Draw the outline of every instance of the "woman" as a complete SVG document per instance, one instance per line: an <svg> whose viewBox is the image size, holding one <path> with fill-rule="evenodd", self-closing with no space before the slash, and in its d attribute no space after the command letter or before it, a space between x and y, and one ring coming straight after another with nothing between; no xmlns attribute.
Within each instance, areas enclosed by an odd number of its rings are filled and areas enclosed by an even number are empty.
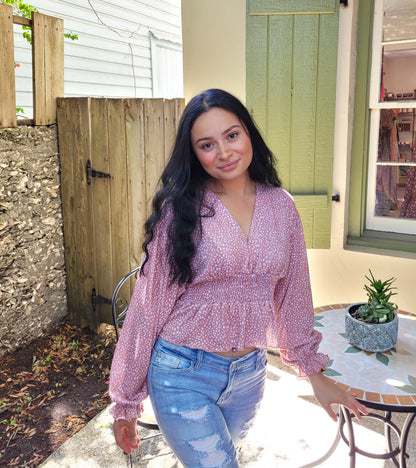
<svg viewBox="0 0 416 468"><path fill-rule="evenodd" d="M154 198L152 213L145 225L144 260L114 357L111 371L110 394L116 405L110 410L115 419L113 427L117 443L127 454L139 446L135 419L140 415L142 401L149 393L159 426L171 448L185 466L238 467L236 447L252 423L263 394L266 371L266 347L279 348L283 362L297 369L301 378L308 378L319 402L335 421L336 415L330 406L335 403L346 405L359 418L366 408L325 377L321 371L329 360L317 351L322 336L313 329L313 312L305 247L300 219L291 196L283 190L273 164L273 158L245 107L234 97L224 91L211 89L193 98L186 107L181 119L172 155L161 177L162 186Z"/></svg>

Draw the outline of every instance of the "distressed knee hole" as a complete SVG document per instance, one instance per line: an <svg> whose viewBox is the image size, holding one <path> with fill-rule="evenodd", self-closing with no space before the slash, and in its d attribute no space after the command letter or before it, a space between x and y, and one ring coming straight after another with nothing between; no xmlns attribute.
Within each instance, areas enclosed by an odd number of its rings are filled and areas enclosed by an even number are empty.
<svg viewBox="0 0 416 468"><path fill-rule="evenodd" d="M193 449L201 453L200 461L202 467L222 467L228 460L227 452L219 448L220 442L221 440L219 434L215 434L202 438L189 441L189 443Z"/></svg>
<svg viewBox="0 0 416 468"><path fill-rule="evenodd" d="M254 423L256 414L255 414L245 422L241 429L240 435L239 437L239 441L243 440L247 435L248 431L250 430Z"/></svg>

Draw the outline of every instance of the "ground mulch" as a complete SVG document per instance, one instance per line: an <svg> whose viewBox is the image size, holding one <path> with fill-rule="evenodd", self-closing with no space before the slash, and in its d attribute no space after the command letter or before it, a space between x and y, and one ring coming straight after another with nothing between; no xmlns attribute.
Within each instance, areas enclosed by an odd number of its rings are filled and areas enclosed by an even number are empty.
<svg viewBox="0 0 416 468"><path fill-rule="evenodd" d="M64 442L85 426L92 418L110 403L108 392L109 371L116 341L114 329L110 324L99 335L66 320L54 330L21 349L0 358L0 466L34 467L40 464Z"/></svg>

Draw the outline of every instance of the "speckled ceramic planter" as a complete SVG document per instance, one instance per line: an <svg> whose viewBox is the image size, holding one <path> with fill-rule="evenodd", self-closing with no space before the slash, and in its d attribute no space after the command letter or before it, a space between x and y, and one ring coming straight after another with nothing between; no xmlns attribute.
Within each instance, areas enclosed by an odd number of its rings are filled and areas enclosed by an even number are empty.
<svg viewBox="0 0 416 468"><path fill-rule="evenodd" d="M377 324L371 324L363 322L352 317L349 311L353 312L360 307L364 303L357 303L347 307L345 314L345 331L348 341L354 346L363 350L371 352L381 352L386 351L394 347L396 343L398 335L398 318L396 312L393 321L387 323Z"/></svg>

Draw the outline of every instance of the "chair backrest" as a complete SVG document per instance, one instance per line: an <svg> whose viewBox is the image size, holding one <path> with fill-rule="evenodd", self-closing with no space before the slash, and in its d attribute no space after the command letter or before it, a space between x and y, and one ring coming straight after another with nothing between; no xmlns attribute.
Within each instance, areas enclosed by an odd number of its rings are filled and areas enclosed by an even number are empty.
<svg viewBox="0 0 416 468"><path fill-rule="evenodd" d="M130 300L123 296L119 296L120 290L125 283L134 275L137 277L140 267L136 267L123 277L114 290L111 303L113 319L117 340L119 339L120 330L126 316ZM140 426L148 429L157 430L159 429L148 399L143 402L144 406L144 411L140 418L138 418L137 423ZM142 440L162 435L159 431L158 433L141 439Z"/></svg>
<svg viewBox="0 0 416 468"><path fill-rule="evenodd" d="M134 274L136 277L141 267L136 267L123 277L116 287L113 293L111 304L112 310L113 321L116 333L117 340L118 340L121 327L124 321L128 308L130 299L123 296L119 296L120 289L121 289L125 282L129 281Z"/></svg>

